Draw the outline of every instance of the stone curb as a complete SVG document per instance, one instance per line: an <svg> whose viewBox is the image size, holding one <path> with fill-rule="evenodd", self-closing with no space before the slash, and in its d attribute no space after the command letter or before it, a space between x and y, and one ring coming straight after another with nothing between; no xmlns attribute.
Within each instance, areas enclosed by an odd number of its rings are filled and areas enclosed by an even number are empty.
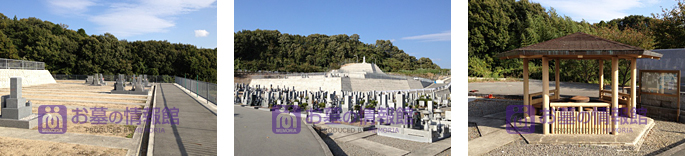
<svg viewBox="0 0 685 156"><path fill-rule="evenodd" d="M305 121L304 120L306 119L302 119L306 126L311 132L317 140L320 145L324 151L325 155L328 156L333 156L332 152L331 151L328 147L328 146L322 139L318 134L318 131L313 128L314 125L307 125Z"/></svg>
<svg viewBox="0 0 685 156"><path fill-rule="evenodd" d="M147 155L151 156L154 155L154 141L155 133L150 133L148 139L149 137L147 151ZM156 102L156 89L156 85L153 84L155 87L154 89L152 89L154 97L152 99L152 108L156 108L157 107ZM151 124L151 125L150 129L153 129L154 131L155 125L155 124ZM155 121L154 115L152 118L153 118L152 121Z"/></svg>
<svg viewBox="0 0 685 156"><path fill-rule="evenodd" d="M134 149L130 149L128 153L127 151L127 155L132 156L134 155L137 156L141 155L142 144L143 140L143 133L135 133L134 131L134 134L133 139L137 141L136 143L137 147L136 148L135 146L135 151L131 151L134 150ZM154 92L150 93L148 93L148 97L145 104L151 104L153 104L152 103ZM144 129L146 124L141 124L136 127L136 129L143 127L142 128ZM153 91L154 91L156 87L152 89L150 90ZM148 106L145 107L149 107L149 105Z"/></svg>

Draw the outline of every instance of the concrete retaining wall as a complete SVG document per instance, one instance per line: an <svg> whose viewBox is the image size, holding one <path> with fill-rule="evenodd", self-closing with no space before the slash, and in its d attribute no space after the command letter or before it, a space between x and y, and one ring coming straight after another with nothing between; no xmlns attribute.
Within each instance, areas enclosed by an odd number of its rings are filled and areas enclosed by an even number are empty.
<svg viewBox="0 0 685 156"><path fill-rule="evenodd" d="M56 82L48 70L29 70L7 69L0 69L0 88L9 88L10 86L10 77L18 76L23 77L22 82L22 86L25 87L45 84L56 83Z"/></svg>
<svg viewBox="0 0 685 156"><path fill-rule="evenodd" d="M263 86L268 88L271 84L275 89L277 85L282 89L284 85L288 88L292 88L294 86L296 90L305 90L314 91L320 89L326 91L341 91L341 77L330 77L326 78L322 76L312 76L309 78L303 78L299 77L289 77L285 79L254 79L250 82L249 86L254 87L257 85Z"/></svg>
<svg viewBox="0 0 685 156"><path fill-rule="evenodd" d="M393 90L406 90L410 89L407 80L399 80L377 79L366 79L350 78L351 85L353 91L370 91L374 90L378 91Z"/></svg>

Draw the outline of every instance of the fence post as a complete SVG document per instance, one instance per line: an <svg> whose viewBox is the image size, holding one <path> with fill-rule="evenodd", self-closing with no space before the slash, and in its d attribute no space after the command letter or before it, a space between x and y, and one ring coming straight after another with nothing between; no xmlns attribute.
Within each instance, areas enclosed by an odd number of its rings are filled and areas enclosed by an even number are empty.
<svg viewBox="0 0 685 156"><path fill-rule="evenodd" d="M206 91L207 97L206 95L207 106L209 102L209 83L208 82L204 82L206 83Z"/></svg>
<svg viewBox="0 0 685 156"><path fill-rule="evenodd" d="M199 97L199 84L198 77L199 77L196 73L196 97Z"/></svg>

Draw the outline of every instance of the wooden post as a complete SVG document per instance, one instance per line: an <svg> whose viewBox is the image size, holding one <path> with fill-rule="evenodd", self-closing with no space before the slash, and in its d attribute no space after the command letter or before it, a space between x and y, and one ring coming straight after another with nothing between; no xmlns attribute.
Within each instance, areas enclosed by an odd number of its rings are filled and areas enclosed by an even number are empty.
<svg viewBox="0 0 685 156"><path fill-rule="evenodd" d="M526 58L524 58L523 61L523 73L524 97L523 96L524 101L524 105L526 105L524 112L526 112L524 114L526 118L529 118L529 113L531 110L528 110L528 106L532 108L532 104L531 106L528 96L529 98L529 60ZM532 110L533 112L534 110L534 109Z"/></svg>
<svg viewBox="0 0 685 156"><path fill-rule="evenodd" d="M556 99L560 99L560 66L560 59L555 59L555 95Z"/></svg>
<svg viewBox="0 0 685 156"><path fill-rule="evenodd" d="M550 121L550 112L549 108L550 108L549 102L550 102L548 89L549 91L549 65L548 58L543 56L542 59L542 76L543 86L542 90L543 94L543 117L544 115L543 124L543 134L547 135L550 134L550 126L548 122ZM548 114L545 116L544 112Z"/></svg>
<svg viewBox="0 0 685 156"><path fill-rule="evenodd" d="M604 93L600 92L604 89L604 82L603 84L604 78L604 74L603 70L604 68L603 61L601 58L599 61L599 91L600 89L599 95L600 93L599 98L602 99L602 94Z"/></svg>
<svg viewBox="0 0 685 156"><path fill-rule="evenodd" d="M632 58L634 59L631 59L631 75L630 94L631 98L629 107L630 111L629 117L633 118L635 117L635 113L632 113L636 111L636 83L637 75L636 62L636 58Z"/></svg>
<svg viewBox="0 0 685 156"><path fill-rule="evenodd" d="M613 135L617 135L616 130L618 127L618 122L615 121L618 120L618 93L618 73L619 75L618 66L619 59L615 56L613 57L612 58L612 82L611 80L612 86L612 104L611 108L612 114L612 119L613 119L611 123L612 124L611 131Z"/></svg>

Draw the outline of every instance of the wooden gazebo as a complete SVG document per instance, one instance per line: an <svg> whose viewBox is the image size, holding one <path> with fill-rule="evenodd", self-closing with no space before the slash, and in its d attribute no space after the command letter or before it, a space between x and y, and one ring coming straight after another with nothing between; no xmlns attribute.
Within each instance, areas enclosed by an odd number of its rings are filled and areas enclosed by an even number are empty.
<svg viewBox="0 0 685 156"><path fill-rule="evenodd" d="M636 58L660 59L662 54L583 33L579 32L573 34L505 52L498 55L499 59L513 59L518 58L523 59L524 104L548 111L542 113L550 113L556 118L551 125L549 114L543 120L543 134L607 134L611 133L617 135L616 130L618 123L613 120L602 122L600 115L591 116L587 115L582 111L593 111L597 113L603 108L610 119L618 119L618 108L631 111L623 113L632 118L635 114L636 100ZM580 102L560 101L559 64L561 59L582 59L599 60L599 100ZM530 59L542 59L542 92L529 94L529 74L528 63ZM630 91L626 93L619 93L618 85L619 59L631 60L631 72ZM569 113L575 116L582 116L588 119L587 123L578 122L571 124L560 125L558 119L564 113ZM611 90L604 90L603 60L611 60ZM549 59L555 60L555 90L549 90ZM541 94L542 98L536 99L532 98ZM554 95L550 99L550 92ZM528 118L530 114L524 114Z"/></svg>

